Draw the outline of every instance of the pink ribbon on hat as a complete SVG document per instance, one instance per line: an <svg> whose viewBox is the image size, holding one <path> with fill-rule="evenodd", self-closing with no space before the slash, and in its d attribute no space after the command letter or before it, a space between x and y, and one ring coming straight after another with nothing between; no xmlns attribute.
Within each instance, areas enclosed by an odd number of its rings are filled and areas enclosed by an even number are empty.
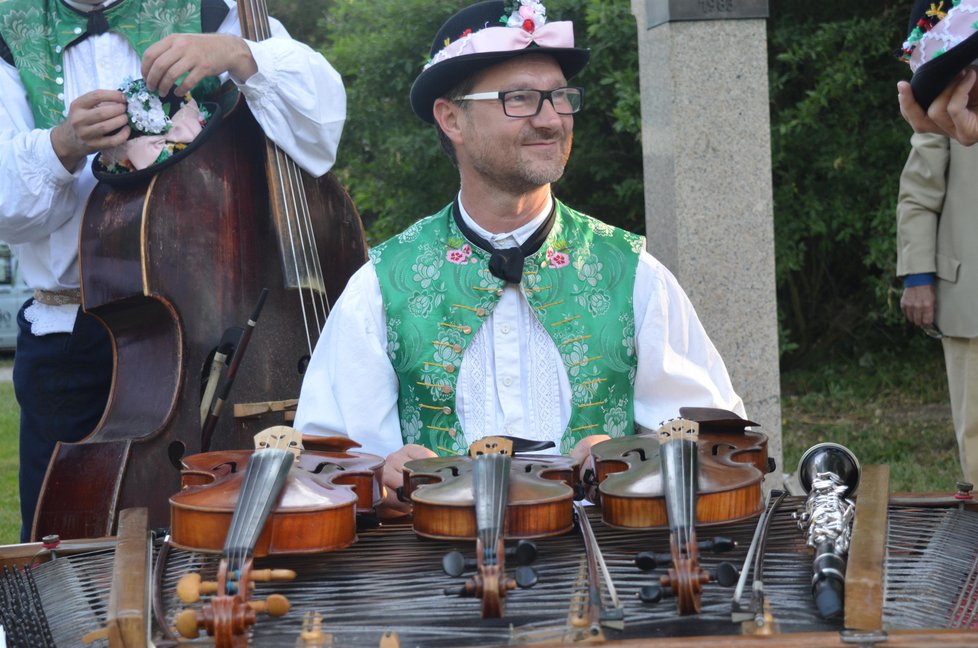
<svg viewBox="0 0 978 648"><path fill-rule="evenodd" d="M493 52L502 52L515 51L527 48L532 42L541 47L556 48L574 48L573 23L570 21L550 22L536 29L531 33L520 28L504 27L489 27L454 41L437 53L425 67L425 69L445 60L463 55Z"/></svg>
<svg viewBox="0 0 978 648"><path fill-rule="evenodd" d="M102 153L106 161L120 164L127 160L137 170L143 169L155 163L164 149L168 144L189 143L195 139L202 129L200 122L200 110L195 100L191 99L174 114L171 120L171 127L165 134L140 136L130 139L121 145Z"/></svg>

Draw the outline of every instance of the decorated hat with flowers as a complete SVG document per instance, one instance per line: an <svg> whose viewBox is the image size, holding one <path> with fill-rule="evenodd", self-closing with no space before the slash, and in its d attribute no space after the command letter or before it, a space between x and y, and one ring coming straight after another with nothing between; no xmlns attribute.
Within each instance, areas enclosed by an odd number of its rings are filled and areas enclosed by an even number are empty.
<svg viewBox="0 0 978 648"><path fill-rule="evenodd" d="M569 80L586 66L590 54L589 50L574 47L573 24L569 21L548 22L544 4L537 0L489 0L466 7L449 18L438 31L431 48L429 60L411 88L410 97L413 110L424 121L434 124L433 105L436 99L443 96L462 81L487 68L523 54L538 53L552 55L562 69L565 77Z"/></svg>
<svg viewBox="0 0 978 648"><path fill-rule="evenodd" d="M978 0L917 0L910 15L909 34L902 47L903 57L910 65L913 74L911 85L915 99L925 110L959 73L978 59Z"/></svg>

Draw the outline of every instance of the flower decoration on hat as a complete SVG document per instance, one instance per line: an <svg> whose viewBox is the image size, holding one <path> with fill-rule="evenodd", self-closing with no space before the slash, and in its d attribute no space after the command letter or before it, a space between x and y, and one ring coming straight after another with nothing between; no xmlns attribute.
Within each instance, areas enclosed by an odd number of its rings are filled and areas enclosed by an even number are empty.
<svg viewBox="0 0 978 648"><path fill-rule="evenodd" d="M499 20L508 27L517 27L531 33L546 24L546 9L542 3L535 0L509 0L505 5L506 13Z"/></svg>
<svg viewBox="0 0 978 648"><path fill-rule="evenodd" d="M571 22L552 23L547 29L543 29L547 24L546 9L542 2L535 0L509 0L505 5L505 12L498 22L505 27L487 24L480 30L465 29L454 41L447 37L444 41L444 47L433 56L424 66L426 70L442 61L462 55L480 53L488 51L508 51L525 48L532 42L548 47L573 47L573 31ZM498 30L510 31L505 28L513 28L511 36L506 37L499 36Z"/></svg>
<svg viewBox="0 0 978 648"><path fill-rule="evenodd" d="M940 0L936 2L931 2L927 8L923 11L909 35L902 45L900 59L916 68L919 64L914 57L914 52L925 38L925 35L932 31L940 22L946 18L950 9L960 6L961 0ZM936 57L942 53L954 43L946 43L947 46L930 55L929 59Z"/></svg>
<svg viewBox="0 0 978 648"><path fill-rule="evenodd" d="M172 117L168 113L167 107L158 95L149 91L143 79L126 78L118 89L126 95L129 124L132 132L130 137L125 143L102 152L100 163L108 172L121 173L143 169L155 164L162 162L184 148L197 137L210 117L206 108L198 104L188 92L182 104Z"/></svg>

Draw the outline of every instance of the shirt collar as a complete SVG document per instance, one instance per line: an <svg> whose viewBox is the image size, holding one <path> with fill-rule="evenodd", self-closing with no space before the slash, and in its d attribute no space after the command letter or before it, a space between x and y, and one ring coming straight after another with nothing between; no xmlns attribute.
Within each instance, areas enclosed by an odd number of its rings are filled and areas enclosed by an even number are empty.
<svg viewBox="0 0 978 648"><path fill-rule="evenodd" d="M550 193L544 208L532 219L518 228L509 232L493 233L486 230L473 219L466 210L459 193L458 203L461 216L466 225L497 248L517 247L523 244L540 226L549 215L553 205L553 197Z"/></svg>

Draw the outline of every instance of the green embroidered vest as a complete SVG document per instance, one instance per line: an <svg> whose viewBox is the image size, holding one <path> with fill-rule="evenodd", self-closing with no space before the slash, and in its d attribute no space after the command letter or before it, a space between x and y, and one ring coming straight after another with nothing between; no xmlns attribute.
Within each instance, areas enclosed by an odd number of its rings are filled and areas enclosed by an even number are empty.
<svg viewBox="0 0 978 648"><path fill-rule="evenodd" d="M419 443L441 454L468 452L455 409L455 389L463 354L477 331L498 303L506 283L488 272L489 253L469 244L457 228L450 205L438 213L423 219L370 252L381 286L387 323L388 353L399 380L399 414L404 443ZM572 389L572 416L561 438L560 451L567 454L582 437L602 433L617 437L633 430L633 390L637 361L634 342L633 290L639 253L644 248L644 238L605 224L556 202L556 223L538 252L527 258L520 288L536 317L550 335L561 355Z"/></svg>
<svg viewBox="0 0 978 648"><path fill-rule="evenodd" d="M37 128L50 128L61 122L67 113L63 91L63 54L65 49L85 33L87 26L87 14L75 10L58 0L0 0L0 34L11 51L29 99ZM110 30L125 37L140 57L152 44L173 33L201 33L200 0L125 0L103 12Z"/></svg>

